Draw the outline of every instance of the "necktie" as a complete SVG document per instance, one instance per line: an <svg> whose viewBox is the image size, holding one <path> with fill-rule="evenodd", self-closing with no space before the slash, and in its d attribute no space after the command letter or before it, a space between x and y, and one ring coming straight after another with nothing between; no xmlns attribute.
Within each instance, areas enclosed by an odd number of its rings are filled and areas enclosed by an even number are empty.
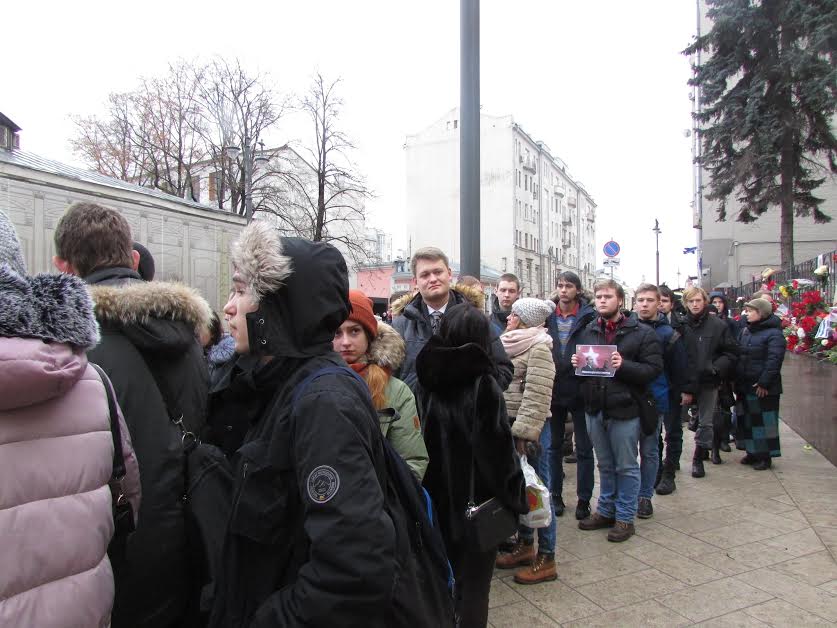
<svg viewBox="0 0 837 628"><path fill-rule="evenodd" d="M434 335L438 334L441 322L442 313L438 311L431 312L431 321L432 331Z"/></svg>

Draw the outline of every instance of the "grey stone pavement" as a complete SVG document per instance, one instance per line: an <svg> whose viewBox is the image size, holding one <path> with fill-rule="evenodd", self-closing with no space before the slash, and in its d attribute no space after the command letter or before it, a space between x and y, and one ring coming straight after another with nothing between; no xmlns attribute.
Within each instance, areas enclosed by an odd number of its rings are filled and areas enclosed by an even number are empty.
<svg viewBox="0 0 837 628"><path fill-rule="evenodd" d="M675 494L654 497L654 518L636 521L637 534L623 544L608 543L605 530L586 532L578 530L573 514L575 505L575 465L565 465L564 499L568 510L558 521L556 557L558 581L524 587L513 582L513 571L496 570L492 583L489 620L493 627L590 626L615 627L646 626L705 626L720 627L837 625L837 469L786 425L781 425L782 458L774 459L773 469L759 472L738 463L743 453L721 454L726 463L717 466L707 462L705 479L691 479L689 469L693 447L692 432L684 431L684 451Z"/></svg>

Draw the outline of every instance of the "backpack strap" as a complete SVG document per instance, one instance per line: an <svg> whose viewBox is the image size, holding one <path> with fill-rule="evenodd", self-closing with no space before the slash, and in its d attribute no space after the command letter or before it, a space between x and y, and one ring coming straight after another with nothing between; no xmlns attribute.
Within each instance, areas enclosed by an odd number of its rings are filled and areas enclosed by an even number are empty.
<svg viewBox="0 0 837 628"><path fill-rule="evenodd" d="M351 375L366 387L366 382L353 370L347 367L334 365L323 367L314 371L308 375L295 386L291 399L291 407L295 407L297 403L307 388L312 382L321 377L326 375L343 373Z"/></svg>

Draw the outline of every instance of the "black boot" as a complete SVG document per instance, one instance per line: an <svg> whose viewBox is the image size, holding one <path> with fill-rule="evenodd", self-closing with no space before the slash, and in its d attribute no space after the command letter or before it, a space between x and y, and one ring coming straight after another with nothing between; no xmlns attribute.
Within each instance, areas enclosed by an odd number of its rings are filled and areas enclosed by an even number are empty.
<svg viewBox="0 0 837 628"><path fill-rule="evenodd" d="M665 465L663 468L662 476L658 484L655 489L658 495L666 495L670 494L676 490L675 477L675 471L673 467L669 465Z"/></svg>
<svg viewBox="0 0 837 628"><path fill-rule="evenodd" d="M753 469L758 471L770 469L772 465L771 458L769 454L763 454L753 465Z"/></svg>
<svg viewBox="0 0 837 628"><path fill-rule="evenodd" d="M705 451L701 446L696 446L692 464L692 477L697 478L701 478L705 476L705 471L703 462L704 458L703 457Z"/></svg>
<svg viewBox="0 0 837 628"><path fill-rule="evenodd" d="M721 464L723 461L720 456L720 450L719 452L720 442L720 437L717 433L713 439L713 447L711 453L711 462L716 465Z"/></svg>

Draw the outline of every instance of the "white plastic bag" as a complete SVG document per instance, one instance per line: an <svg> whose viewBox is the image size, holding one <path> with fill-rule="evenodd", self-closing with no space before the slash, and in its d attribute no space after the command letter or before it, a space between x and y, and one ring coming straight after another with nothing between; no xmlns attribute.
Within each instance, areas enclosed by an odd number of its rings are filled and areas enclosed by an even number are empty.
<svg viewBox="0 0 837 628"><path fill-rule="evenodd" d="M540 479L535 470L528 462L524 454L520 460L526 483L527 500L529 507L529 514L520 515L520 524L533 529L546 527L551 523L552 517L551 495L544 482Z"/></svg>

